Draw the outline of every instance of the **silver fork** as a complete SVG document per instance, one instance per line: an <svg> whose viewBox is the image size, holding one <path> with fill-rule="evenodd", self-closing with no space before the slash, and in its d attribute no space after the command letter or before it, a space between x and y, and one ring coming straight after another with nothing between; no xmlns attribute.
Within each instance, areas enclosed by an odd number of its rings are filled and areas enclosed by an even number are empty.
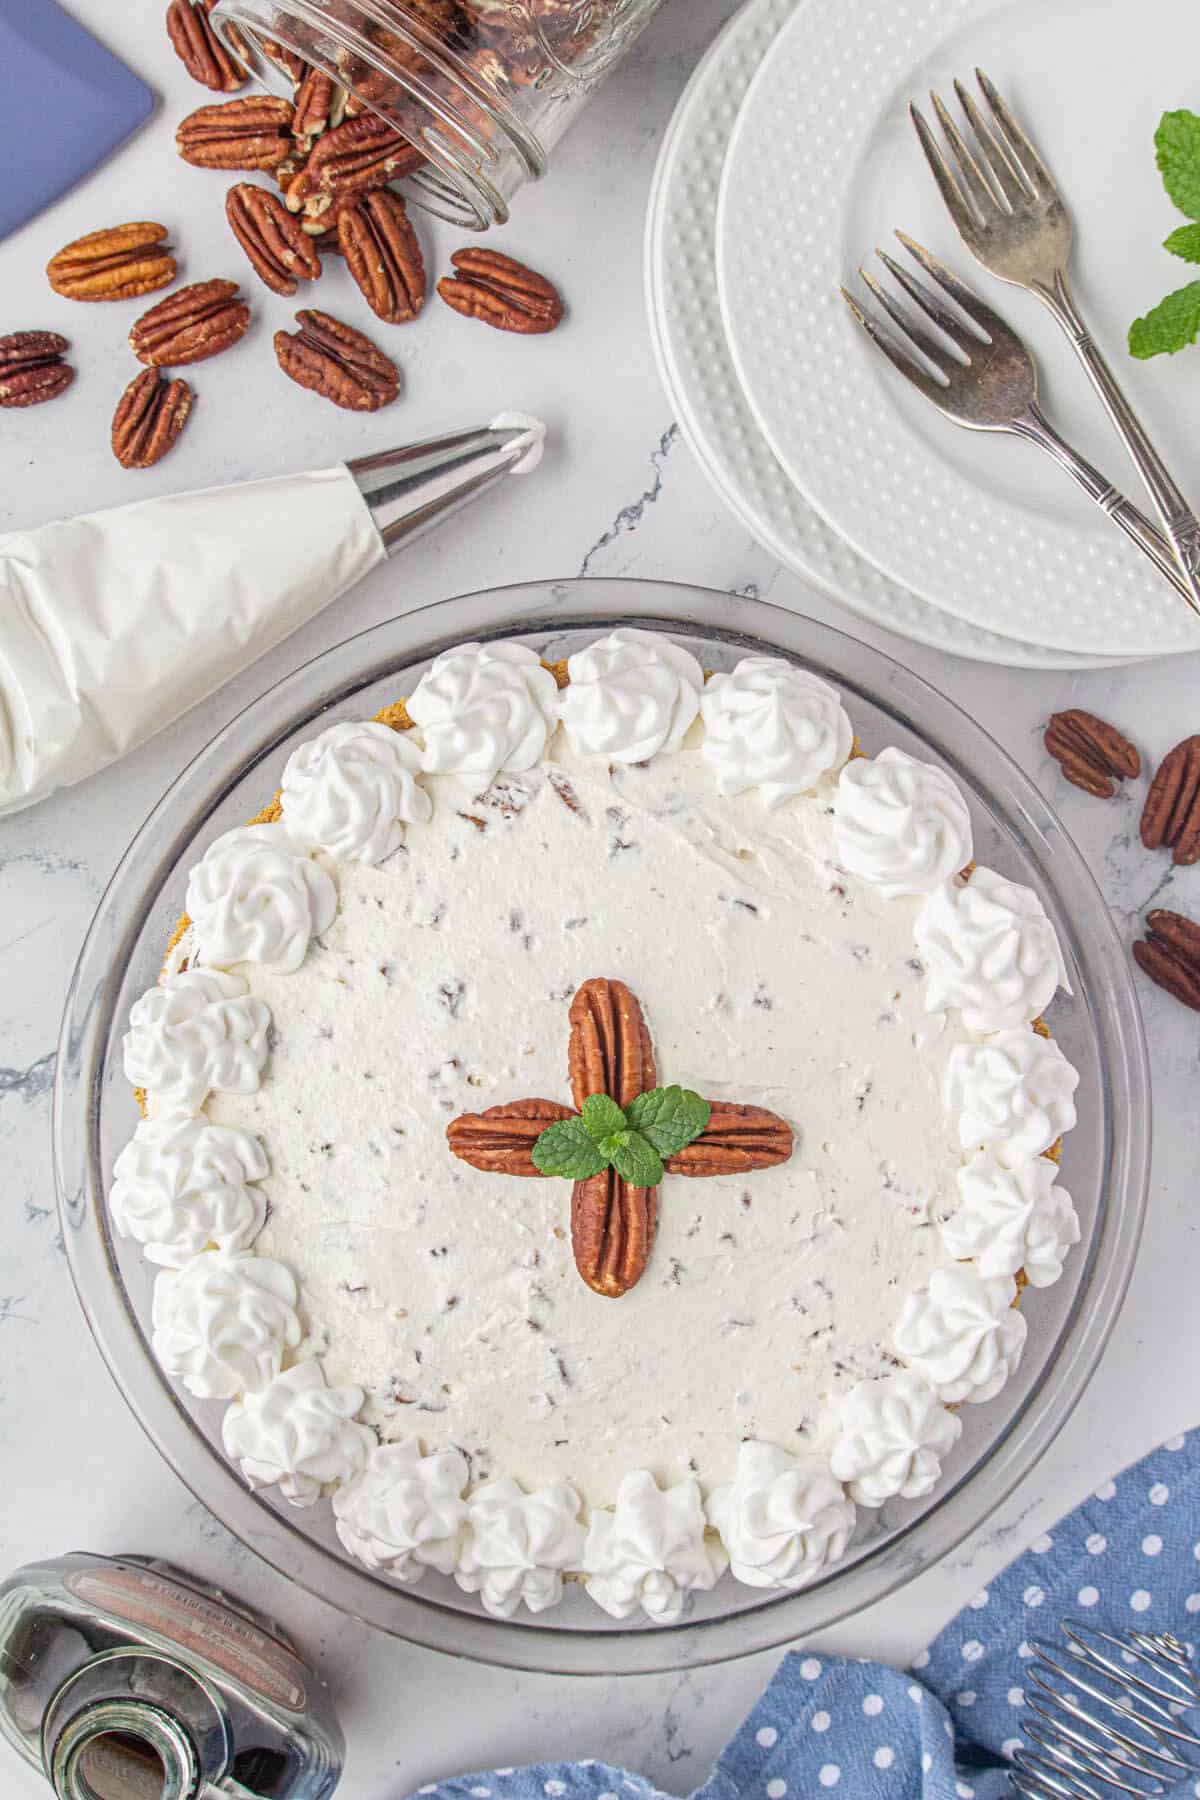
<svg viewBox="0 0 1200 1800"><path fill-rule="evenodd" d="M1070 215L1040 155L989 78L978 68L975 73L991 122L959 80L953 85L977 147L973 152L939 95L932 92L931 101L957 170L956 176L921 111L913 104L909 112L936 181L962 239L985 269L1003 280L1032 292L1045 304L1069 338L1148 489L1185 578L1184 596L1200 612L1200 523L1154 445L1089 332L1076 303L1066 274L1074 235Z"/></svg>
<svg viewBox="0 0 1200 1800"><path fill-rule="evenodd" d="M1168 543L1147 518L1063 438L1045 417L1039 404L1037 368L1030 351L1002 317L931 253L902 232L895 233L920 268L962 309L956 313L936 292L880 249L876 254L905 295L943 336L938 338L874 277L859 267L861 279L897 329L898 337L863 307L845 287L840 290L855 319L892 365L947 417L968 429L1009 433L1037 445L1071 475L1186 599L1192 595Z"/></svg>

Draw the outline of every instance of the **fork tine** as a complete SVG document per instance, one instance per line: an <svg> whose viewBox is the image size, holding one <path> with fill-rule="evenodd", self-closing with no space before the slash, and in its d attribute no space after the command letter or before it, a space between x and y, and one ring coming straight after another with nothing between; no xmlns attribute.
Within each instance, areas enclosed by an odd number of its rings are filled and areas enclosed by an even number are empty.
<svg viewBox="0 0 1200 1800"><path fill-rule="evenodd" d="M1003 194L1010 207L1015 208L1035 197L1035 191L1003 139L989 128L973 98L957 78L954 83L955 91L977 142L984 161L992 178Z"/></svg>
<svg viewBox="0 0 1200 1800"><path fill-rule="evenodd" d="M1057 196L1057 191L1053 179L1039 154L990 79L982 69L976 68L976 79L987 103L1000 128L1009 149L1034 189L1049 196Z"/></svg>
<svg viewBox="0 0 1200 1800"><path fill-rule="evenodd" d="M938 382L914 361L887 332L863 308L844 286L839 289L853 317L872 342L902 375L929 399L939 406L944 404L943 390Z"/></svg>
<svg viewBox="0 0 1200 1800"><path fill-rule="evenodd" d="M920 244L905 233L898 230L896 236L920 267L942 287L989 339L995 339L998 331L1002 337L1008 331L1000 318L979 295Z"/></svg>
<svg viewBox="0 0 1200 1800"><path fill-rule="evenodd" d="M979 350L985 341L948 308L933 291L920 282L883 250L877 250L876 254L890 274L918 308L950 339L961 359L969 363L971 349ZM939 345L936 350L918 325L908 324L901 310L869 276L860 271L892 315L921 345L937 361L948 353Z"/></svg>
<svg viewBox="0 0 1200 1800"><path fill-rule="evenodd" d="M916 346L928 360L938 375L945 376L943 364L953 354L925 328L922 322L914 317L865 269L860 266L858 273L867 288L899 329L902 336ZM927 316L934 319L935 313L918 292L912 291L916 286L881 250L876 253Z"/></svg>
<svg viewBox="0 0 1200 1800"><path fill-rule="evenodd" d="M909 114L933 176L954 224L961 234L965 236L975 231L978 223L923 114L916 105L910 103Z"/></svg>
<svg viewBox="0 0 1200 1800"><path fill-rule="evenodd" d="M980 219L985 221L1000 209L1000 203L940 96L934 91L930 97L943 133L958 164L961 176Z"/></svg>

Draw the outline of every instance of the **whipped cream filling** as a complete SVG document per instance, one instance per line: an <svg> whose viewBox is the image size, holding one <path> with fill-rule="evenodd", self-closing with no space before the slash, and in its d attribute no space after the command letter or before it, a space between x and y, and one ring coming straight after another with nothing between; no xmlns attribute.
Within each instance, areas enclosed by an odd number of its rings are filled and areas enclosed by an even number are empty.
<svg viewBox="0 0 1200 1800"><path fill-rule="evenodd" d="M165 1264L155 1296L155 1346L166 1368L198 1396L231 1398L225 1442L249 1481L307 1505L328 1489L346 1549L403 1581L448 1574L498 1617L555 1604L570 1573L613 1615L671 1622L725 1571L757 1587L797 1588L845 1552L855 1508L928 1493L961 1429L951 1406L992 1397L1018 1364L1026 1332L1012 1275L1054 1281L1080 1226L1042 1153L1073 1121L1074 1070L1026 1024L1063 974L1057 941L1034 896L984 869L959 878L972 853L966 802L944 772L893 751L844 765L852 733L835 691L773 659L749 659L701 693L686 651L622 630L572 660L575 702L521 645L466 645L439 658L408 703L418 729L390 744L385 726L335 726L290 759L282 823L226 834L193 872L174 975L134 1010L129 1066L161 1077L112 1193L117 1223ZM567 1006L583 980L617 975L639 996L654 1044L658 1080L781 1112L796 1133L790 1162L745 1176L663 1179L656 1242L643 1280L617 1302L580 1281L570 1246L570 1182L482 1173L450 1155L444 1129L458 1114L533 1096L569 1103Z"/></svg>
<svg viewBox="0 0 1200 1800"><path fill-rule="evenodd" d="M926 1031L923 970L912 952L916 905L847 881L835 864L828 794L770 813L754 798L720 800L706 760L693 748L641 768L608 768L575 756L559 735L554 763L480 787L435 777L432 820L408 826L405 850L382 868L340 865L338 918L312 947L302 982L258 968L248 978L273 1015L276 1039L268 1078L256 1096L213 1095L210 1116L255 1132L271 1147L270 1218L257 1247L300 1274L307 1327L322 1338L329 1382L364 1386L368 1417L389 1437L411 1433L467 1451L477 1482L509 1474L530 1490L570 1480L590 1507L612 1505L624 1474L647 1465L671 1486L699 1471L710 1484L734 1479L741 1440L758 1437L795 1453L812 1442L829 1399L888 1365L887 1329L903 1299L949 1257L936 1227L954 1207L960 1155L940 1091L959 1032L952 1024L917 1057L913 1040ZM568 1001L586 977L617 971L643 1003L662 1081L781 1112L797 1133L791 1161L747 1176L664 1181L655 1250L643 1281L617 1303L597 1297L577 1277L570 1241L570 1183L483 1174L448 1155L444 1128L458 1114L533 1095L567 1102Z"/></svg>

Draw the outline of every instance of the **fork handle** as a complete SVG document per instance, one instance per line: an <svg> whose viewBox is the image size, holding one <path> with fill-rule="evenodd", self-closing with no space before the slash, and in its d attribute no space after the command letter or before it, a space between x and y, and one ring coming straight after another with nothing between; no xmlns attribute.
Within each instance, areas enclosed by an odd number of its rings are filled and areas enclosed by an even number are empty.
<svg viewBox="0 0 1200 1800"><path fill-rule="evenodd" d="M1062 437L1036 405L1012 425L1014 433L1039 447L1067 472L1151 561L1194 610L1200 613L1200 595L1182 571L1167 540L1136 506Z"/></svg>
<svg viewBox="0 0 1200 1800"><path fill-rule="evenodd" d="M1052 288L1038 284L1036 291L1070 339L1077 354L1149 492L1190 591L1186 595L1195 606L1200 600L1200 522L1162 459L1088 329L1075 300L1064 270L1058 271Z"/></svg>

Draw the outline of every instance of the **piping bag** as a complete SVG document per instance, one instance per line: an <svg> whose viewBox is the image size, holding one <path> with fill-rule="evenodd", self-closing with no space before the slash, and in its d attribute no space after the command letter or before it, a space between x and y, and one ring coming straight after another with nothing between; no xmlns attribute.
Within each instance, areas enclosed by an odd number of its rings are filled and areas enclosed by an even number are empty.
<svg viewBox="0 0 1200 1800"><path fill-rule="evenodd" d="M137 503L0 537L0 814L14 812L100 770L200 702L328 605L391 554L507 477L532 471L541 459L545 426L513 412L484 427L366 456L336 467Z"/></svg>

